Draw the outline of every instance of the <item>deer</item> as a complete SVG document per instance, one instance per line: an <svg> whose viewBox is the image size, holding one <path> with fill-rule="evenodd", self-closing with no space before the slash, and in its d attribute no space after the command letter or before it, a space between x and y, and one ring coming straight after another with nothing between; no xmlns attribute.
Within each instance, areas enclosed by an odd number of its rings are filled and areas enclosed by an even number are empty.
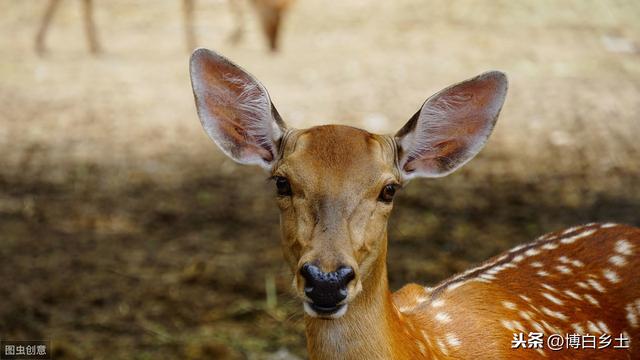
<svg viewBox="0 0 640 360"><path fill-rule="evenodd" d="M640 228L613 223L591 223L553 232L504 252L471 269L449 278L432 287L411 283L391 293L387 271L387 226L395 194L415 178L438 178L454 172L478 154L492 132L506 97L508 82L505 73L492 70L446 88L428 98L402 128L393 135L381 135L345 125L323 125L302 129L287 127L265 88L253 75L214 51L199 48L190 57L190 75L197 113L204 130L223 153L238 163L261 166L273 181L280 215L282 253L291 271L293 296L302 303L309 359L640 359ZM575 336L598 340L598 348L559 347L546 340ZM546 342L520 345L520 336L543 336ZM610 346L604 348L608 336Z"/></svg>
<svg viewBox="0 0 640 360"><path fill-rule="evenodd" d="M256 10L261 27L269 46L269 50L274 52L278 50L281 25L285 14L294 0L251 0L252 7ZM90 53L94 55L101 53L103 48L98 37L94 17L94 7L93 0L81 0L84 26ZM49 0L35 38L35 49L37 54L42 55L47 52L45 41L52 19L62 0ZM197 39L193 24L194 20L195 0L182 0L182 7L187 51L191 52L196 47ZM235 23L235 27L228 39L233 43L238 43L244 35L244 23L243 8L240 4L241 0L228 0Z"/></svg>

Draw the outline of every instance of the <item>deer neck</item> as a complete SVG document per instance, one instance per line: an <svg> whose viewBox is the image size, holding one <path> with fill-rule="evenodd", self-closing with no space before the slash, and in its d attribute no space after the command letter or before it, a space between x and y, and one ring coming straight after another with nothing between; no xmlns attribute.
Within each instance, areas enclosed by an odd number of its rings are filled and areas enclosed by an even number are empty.
<svg viewBox="0 0 640 360"><path fill-rule="evenodd" d="M365 359L385 359L398 358L399 345L408 343L409 339L404 339L410 335L403 331L399 313L393 304L388 285L386 262L386 250L372 267L373 271L363 283L363 290L350 304L345 315L338 319L327 320L305 316L307 348L311 360L321 360L348 359L352 360Z"/></svg>

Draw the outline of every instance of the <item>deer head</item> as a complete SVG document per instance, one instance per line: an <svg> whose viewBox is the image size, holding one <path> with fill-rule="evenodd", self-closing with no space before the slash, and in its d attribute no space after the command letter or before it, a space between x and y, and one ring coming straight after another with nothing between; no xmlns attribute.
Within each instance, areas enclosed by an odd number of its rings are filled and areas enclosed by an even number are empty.
<svg viewBox="0 0 640 360"><path fill-rule="evenodd" d="M192 56L190 64L191 79L199 118L206 132L224 153L239 163L259 165L268 171L276 187L277 203L280 208L283 252L293 274L293 287L309 317L338 318L347 313L349 304L371 301L380 286L386 286L387 221L392 208L394 194L413 177L442 177L458 169L480 151L493 129L507 92L507 81L504 73L492 71L446 88L426 100L418 112L394 135L379 135L348 126L328 125L302 129L288 128L282 120L263 85L247 72L220 55L205 49L197 49Z"/></svg>

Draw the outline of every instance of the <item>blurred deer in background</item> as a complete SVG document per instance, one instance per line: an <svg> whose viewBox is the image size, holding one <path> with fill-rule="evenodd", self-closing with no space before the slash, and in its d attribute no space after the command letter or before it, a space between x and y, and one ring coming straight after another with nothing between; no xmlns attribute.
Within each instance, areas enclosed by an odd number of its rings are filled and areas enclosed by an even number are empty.
<svg viewBox="0 0 640 360"><path fill-rule="evenodd" d="M448 175L474 157L483 147L493 129L507 93L507 77L499 71L488 72L445 89L430 97L396 135L379 135L348 126L328 125L296 130L285 125L265 89L253 76L217 53L198 48L191 57L190 72L198 115L206 132L225 154L239 163L261 165L274 181L280 210L283 252L293 274L293 290L304 306L308 353L314 359L640 359L640 229L622 225L593 223L542 236L530 244L520 245L464 273L452 277L429 289L412 283L391 294L387 276L387 224L396 191L416 177L434 178ZM573 334L609 340L609 346L586 349L570 347L553 352L546 343L533 346L523 340L524 335L540 338Z"/></svg>
<svg viewBox="0 0 640 360"><path fill-rule="evenodd" d="M93 0L81 0L83 10L82 14L84 19L85 28L90 52L93 54L97 54L101 51L101 47L97 37L93 15ZM62 0L49 0L46 10L42 19L36 36L35 45L36 52L43 55L46 51L45 40L48 29L52 18L61 1Z"/></svg>
<svg viewBox="0 0 640 360"><path fill-rule="evenodd" d="M294 0L249 0L257 12L257 15L271 51L277 51L280 30L284 15ZM89 49L92 54L97 54L101 52L102 47L98 38L93 13L93 0L80 0L82 4L82 12ZM61 1L62 0L49 0L46 10L42 18L35 40L35 49L38 54L44 54L46 50L45 39L53 16ZM184 24L187 50L191 51L196 47L197 41L194 29L194 20L195 0L182 0ZM233 15L235 19L235 27L229 39L236 44L242 38L244 31L244 10L239 0L228 0Z"/></svg>

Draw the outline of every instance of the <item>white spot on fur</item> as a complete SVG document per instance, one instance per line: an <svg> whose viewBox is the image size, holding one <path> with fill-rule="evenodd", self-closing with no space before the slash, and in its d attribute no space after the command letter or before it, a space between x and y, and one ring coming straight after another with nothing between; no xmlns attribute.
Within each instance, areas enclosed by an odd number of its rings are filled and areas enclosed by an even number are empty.
<svg viewBox="0 0 640 360"><path fill-rule="evenodd" d="M603 275L609 282L613 283L617 283L621 280L620 279L617 273L614 271L610 269L604 269L603 271Z"/></svg>
<svg viewBox="0 0 640 360"><path fill-rule="evenodd" d="M585 294L584 296L587 301L592 304L599 307L600 305L598 301L591 295L589 294Z"/></svg>
<svg viewBox="0 0 640 360"><path fill-rule="evenodd" d="M606 289L597 281L593 279L588 279L587 281L591 287L599 292L604 293L606 292Z"/></svg>
<svg viewBox="0 0 640 360"><path fill-rule="evenodd" d="M633 249L633 244L632 244L628 241L625 239L621 239L623 240L618 240L615 245L615 251L620 254L629 256L633 254L632 247Z"/></svg>
<svg viewBox="0 0 640 360"><path fill-rule="evenodd" d="M515 330L511 323L511 321L507 320L502 320L500 321L502 325L502 326L511 331L513 331Z"/></svg>
<svg viewBox="0 0 640 360"><path fill-rule="evenodd" d="M570 244L574 242L579 239L589 236L596 232L596 231L597 230L593 229L592 230L588 230L573 236L560 240L562 244L563 243L566 244Z"/></svg>
<svg viewBox="0 0 640 360"><path fill-rule="evenodd" d="M556 328L557 327L552 326L545 321L543 320L540 321L540 322L545 328L549 330L549 332L553 333L557 333L557 334L561 333L560 329Z"/></svg>
<svg viewBox="0 0 640 360"><path fill-rule="evenodd" d="M558 245L554 243L548 243L544 245L541 248L545 250L553 250L559 247L558 246Z"/></svg>
<svg viewBox="0 0 640 360"><path fill-rule="evenodd" d="M606 223L602 225L601 224L601 228L610 228L615 227L620 225L613 223Z"/></svg>
<svg viewBox="0 0 640 360"><path fill-rule="evenodd" d="M440 299L433 301L431 304L432 307L437 308L444 306L445 303L444 300Z"/></svg>
<svg viewBox="0 0 640 360"><path fill-rule="evenodd" d="M446 336L447 343L452 347L459 347L461 344L460 340L456 337L456 335L452 333L448 333Z"/></svg>
<svg viewBox="0 0 640 360"><path fill-rule="evenodd" d="M568 265L572 265L576 267L582 267L585 265L580 261L571 259L565 256L562 256L557 259L562 263Z"/></svg>
<svg viewBox="0 0 640 360"><path fill-rule="evenodd" d="M575 226L570 228L569 228L563 231L562 234L562 235L566 235L579 229L581 227L579 226Z"/></svg>
<svg viewBox="0 0 640 360"><path fill-rule="evenodd" d="M578 323L575 323L571 325L573 329L576 334L585 334L584 328Z"/></svg>
<svg viewBox="0 0 640 360"><path fill-rule="evenodd" d="M495 280L496 278L495 276L488 274L484 273L486 274L482 274L478 277L488 280Z"/></svg>
<svg viewBox="0 0 640 360"><path fill-rule="evenodd" d="M599 327L595 325L592 321L588 321L587 323L587 327L590 332L595 333L604 333Z"/></svg>
<svg viewBox="0 0 640 360"><path fill-rule="evenodd" d="M448 348L446 346L443 340L441 339L436 339L436 342L440 351L446 356L450 355L449 354Z"/></svg>
<svg viewBox="0 0 640 360"><path fill-rule="evenodd" d="M423 343L419 341L416 341L416 343L420 352L422 355L426 355L426 349Z"/></svg>
<svg viewBox="0 0 640 360"><path fill-rule="evenodd" d="M602 321L598 321L597 324L600 329L605 333L611 333L611 332L607 325Z"/></svg>
<svg viewBox="0 0 640 360"><path fill-rule="evenodd" d="M524 258L524 256L520 255L518 255L514 257L512 261L518 263L516 262L521 262Z"/></svg>
<svg viewBox="0 0 640 360"><path fill-rule="evenodd" d="M545 307L542 307L540 308L543 313L551 317L552 317L565 321L568 319L567 316L560 312L554 311L549 309Z"/></svg>
<svg viewBox="0 0 640 360"><path fill-rule="evenodd" d="M548 293L542 293L541 295L546 298L550 301L558 305L564 305L564 303L563 301Z"/></svg>
<svg viewBox="0 0 640 360"><path fill-rule="evenodd" d="M575 267L583 267L584 265L584 263L579 260L574 260L570 263Z"/></svg>
<svg viewBox="0 0 640 360"><path fill-rule="evenodd" d="M580 295L570 290L565 290L564 293L570 297L575 299L578 300L582 301L583 299Z"/></svg>
<svg viewBox="0 0 640 360"><path fill-rule="evenodd" d="M531 266L535 268L539 268L543 267L543 264L540 262L537 261L530 263Z"/></svg>
<svg viewBox="0 0 640 360"><path fill-rule="evenodd" d="M558 292L558 290L552 286L551 286L547 284L544 283L540 285L542 286L542 287L550 291L557 292Z"/></svg>
<svg viewBox="0 0 640 360"><path fill-rule="evenodd" d="M566 266L562 265L558 265L560 266L556 266L556 269L560 272L564 274L571 274L572 272L572 270Z"/></svg>
<svg viewBox="0 0 640 360"><path fill-rule="evenodd" d="M536 274L542 277L545 277L549 275L549 273L543 270L541 270L536 273Z"/></svg>
<svg viewBox="0 0 640 360"><path fill-rule="evenodd" d="M538 250L533 248L528 250L524 253L524 255L529 257L538 255L541 252Z"/></svg>
<svg viewBox="0 0 640 360"><path fill-rule="evenodd" d="M532 314L530 312L524 311L519 311L519 316L526 320L532 320Z"/></svg>
<svg viewBox="0 0 640 360"><path fill-rule="evenodd" d="M508 252L513 253L517 252L527 246L529 245L527 244L523 244L519 245L513 248Z"/></svg>
<svg viewBox="0 0 640 360"><path fill-rule="evenodd" d="M581 281L577 282L576 281L576 285L577 285L582 288L585 289L590 289L589 285L588 285L585 283Z"/></svg>
<svg viewBox="0 0 640 360"><path fill-rule="evenodd" d="M529 303L531 302L531 300L528 296L524 295L519 295L519 297Z"/></svg>
<svg viewBox="0 0 640 360"><path fill-rule="evenodd" d="M523 325L519 321L513 320L501 320L501 324L507 329L511 331L515 331L518 330L523 332L527 331L526 330Z"/></svg>
<svg viewBox="0 0 640 360"><path fill-rule="evenodd" d="M430 340L425 330L422 330L420 331L423 337L428 344L431 344Z"/></svg>
<svg viewBox="0 0 640 360"><path fill-rule="evenodd" d="M435 317L436 320L442 323L450 323L452 320L449 314L448 314L444 312L439 312L441 313L437 313Z"/></svg>
<svg viewBox="0 0 640 360"><path fill-rule="evenodd" d="M448 286L447 289L448 293L450 291L452 291L460 287L466 283L464 281L460 281L455 283L454 283Z"/></svg>
<svg viewBox="0 0 640 360"><path fill-rule="evenodd" d="M622 267L626 265L627 261L626 261L625 257L618 255L614 255L609 258L609 262L613 265L618 267Z"/></svg>
<svg viewBox="0 0 640 360"><path fill-rule="evenodd" d="M640 325L639 319L640 317L640 298L633 303L630 303L626 305L625 309L627 313L627 319L631 327L636 328Z"/></svg>
<svg viewBox="0 0 640 360"><path fill-rule="evenodd" d="M530 321L530 323L534 330L536 330L538 332L544 332L544 328L538 322L534 321Z"/></svg>
<svg viewBox="0 0 640 360"><path fill-rule="evenodd" d="M525 332L526 330L522 324L522 323L516 320L513 320L512 323L515 329L521 331Z"/></svg>
<svg viewBox="0 0 640 360"><path fill-rule="evenodd" d="M507 301L502 301L502 305L506 308L513 310L517 309L517 305L515 303Z"/></svg>

